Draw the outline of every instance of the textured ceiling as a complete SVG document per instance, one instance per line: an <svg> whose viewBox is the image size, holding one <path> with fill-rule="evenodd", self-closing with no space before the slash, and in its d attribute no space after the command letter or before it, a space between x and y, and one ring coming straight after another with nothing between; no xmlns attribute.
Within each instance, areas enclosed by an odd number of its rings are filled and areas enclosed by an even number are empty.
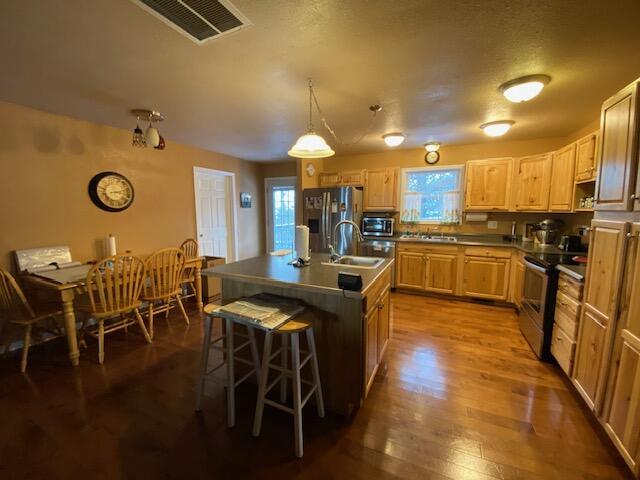
<svg viewBox="0 0 640 480"><path fill-rule="evenodd" d="M477 127L483 122L510 117L517 123L506 139L522 139L567 135L597 116L601 101L640 74L640 1L536 0L440 0L359 1L355 0L235 0L235 4L254 25L230 36L198 46L128 0L4 1L0 3L0 99L121 128L132 128L135 120L127 115L130 107L158 108L167 118L160 130L169 139L253 160L285 159L288 148L306 129L307 77L313 77L319 101L328 120L345 143L361 135L370 121L369 105L377 103L384 107L369 135L355 147L338 145L319 124L315 125L339 154L386 149L379 136L393 130L407 133L406 148L432 140L448 143L472 143L488 141ZM526 104L513 105L496 91L499 84L516 76L546 72L553 80L540 97Z"/></svg>

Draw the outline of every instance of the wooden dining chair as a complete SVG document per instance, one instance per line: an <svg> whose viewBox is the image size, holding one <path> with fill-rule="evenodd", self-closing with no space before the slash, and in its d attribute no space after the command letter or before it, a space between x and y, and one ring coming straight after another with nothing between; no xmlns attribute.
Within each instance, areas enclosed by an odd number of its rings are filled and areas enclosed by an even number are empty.
<svg viewBox="0 0 640 480"><path fill-rule="evenodd" d="M184 290L181 296L183 300L187 298L194 297L196 294L195 279L195 266L189 266L185 267L181 285ZM184 252L186 260L197 258L199 254L199 247L197 241L191 238L190 238L181 243L180 249Z"/></svg>
<svg viewBox="0 0 640 480"><path fill-rule="evenodd" d="M3 353L7 354L12 340L11 330L15 327L24 329L23 346L20 367L21 373L26 371L29 350L34 327L39 327L55 336L60 335L61 331L57 320L58 316L62 315L62 311L54 309L46 309L41 312L36 312L28 302L21 288L11 274L0 267L0 324L3 336Z"/></svg>
<svg viewBox="0 0 640 480"><path fill-rule="evenodd" d="M180 248L166 248L158 251L149 256L145 262L146 278L143 299L149 302L148 312L149 322L149 332L152 339L154 334L153 322L155 314L169 311L172 307L171 302L175 299L188 326L189 320L181 299L181 283L184 274L185 254ZM158 307L154 306L158 301L162 305Z"/></svg>
<svg viewBox="0 0 640 480"><path fill-rule="evenodd" d="M147 330L139 310L142 303L140 297L144 283L144 262L138 257L127 255L118 255L102 260L91 268L87 275L86 281L87 295L81 299L76 306L79 310L86 312L98 322L98 329L86 332L98 339L99 347L99 364L104 362L104 335L125 328L135 323L139 325L147 342L151 343L151 337ZM133 314L133 318L129 318L127 314Z"/></svg>

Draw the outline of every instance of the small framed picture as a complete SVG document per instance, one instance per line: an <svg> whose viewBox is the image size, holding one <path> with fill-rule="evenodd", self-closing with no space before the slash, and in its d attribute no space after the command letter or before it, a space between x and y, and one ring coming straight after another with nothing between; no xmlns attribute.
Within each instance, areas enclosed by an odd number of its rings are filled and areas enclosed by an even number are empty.
<svg viewBox="0 0 640 480"><path fill-rule="evenodd" d="M246 192L241 192L240 195L240 204L241 208L251 208L251 204L252 198L251 194Z"/></svg>

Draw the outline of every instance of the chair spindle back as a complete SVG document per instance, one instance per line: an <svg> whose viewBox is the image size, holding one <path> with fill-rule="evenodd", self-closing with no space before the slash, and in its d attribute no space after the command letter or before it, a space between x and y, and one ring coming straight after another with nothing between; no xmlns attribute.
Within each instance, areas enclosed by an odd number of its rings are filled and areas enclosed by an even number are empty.
<svg viewBox="0 0 640 480"><path fill-rule="evenodd" d="M187 259L197 258L198 254L199 247L197 241L191 238L190 238L181 243L180 249L184 252Z"/></svg>
<svg viewBox="0 0 640 480"><path fill-rule="evenodd" d="M4 320L8 320L20 318L34 318L35 315L24 294L12 275L4 269L0 268L0 319Z"/></svg>
<svg viewBox="0 0 640 480"><path fill-rule="evenodd" d="M105 259L94 265L88 273L86 281L92 312L102 314L115 313L132 309L137 303L144 284L144 262L138 257L127 255L117 255Z"/></svg>
<svg viewBox="0 0 640 480"><path fill-rule="evenodd" d="M148 280L145 285L145 297L149 299L159 299L178 294L181 290L181 282L184 273L185 259L185 254L181 249L175 248L167 248L155 252L146 259L145 264Z"/></svg>

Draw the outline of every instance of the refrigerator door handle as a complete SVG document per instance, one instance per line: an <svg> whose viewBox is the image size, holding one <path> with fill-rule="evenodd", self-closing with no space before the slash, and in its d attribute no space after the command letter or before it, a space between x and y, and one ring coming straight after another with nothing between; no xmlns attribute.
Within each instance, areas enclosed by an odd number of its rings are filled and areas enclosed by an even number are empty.
<svg viewBox="0 0 640 480"><path fill-rule="evenodd" d="M331 208L331 197L330 192L326 192L326 197L324 217L325 221L325 231L324 248L328 248L331 240L331 234L330 230L331 228L331 214L330 216Z"/></svg>
<svg viewBox="0 0 640 480"><path fill-rule="evenodd" d="M321 240L322 238L321 244L323 249L327 248L326 231L326 216L327 196L327 192L323 192L322 197L321 224Z"/></svg>

